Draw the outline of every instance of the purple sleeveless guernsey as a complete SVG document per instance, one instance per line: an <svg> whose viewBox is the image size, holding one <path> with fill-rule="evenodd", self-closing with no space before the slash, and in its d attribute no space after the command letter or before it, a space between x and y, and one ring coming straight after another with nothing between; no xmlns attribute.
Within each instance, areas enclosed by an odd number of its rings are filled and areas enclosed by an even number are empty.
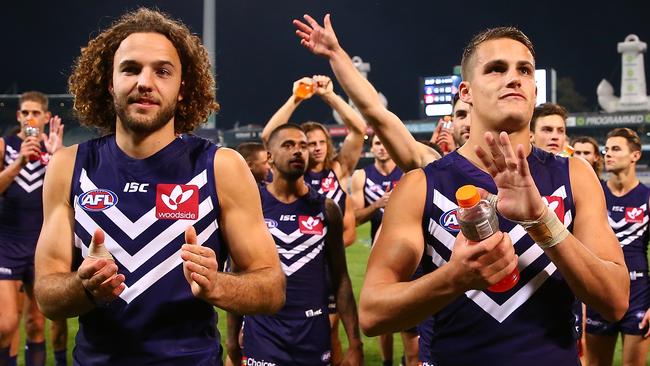
<svg viewBox="0 0 650 366"><path fill-rule="evenodd" d="M615 196L611 191L605 182L602 182L603 190L605 195L608 213L608 220L623 250L626 265L631 272L633 271L648 272L647 250L649 237L648 232L648 204L650 196L650 189L640 182L636 187L622 197Z"/></svg>
<svg viewBox="0 0 650 366"><path fill-rule="evenodd" d="M469 290L433 316L430 349L430 361L436 365L579 365L575 339L573 331L574 319L572 308L575 297L555 266L526 233L522 227L499 216L500 230L510 235L519 259L520 281L513 289L500 294L487 291ZM496 193L496 187L491 177L456 152L452 152L443 158L432 163L423 169L426 176L427 190L422 226L425 237L425 249L428 260L424 261L424 272L428 273L445 264L449 261L455 238L460 230L455 214L457 207L455 196L456 190L463 185L470 184L483 188L492 193ZM534 147L527 160L534 180L544 200L570 231L575 212L569 177L568 161Z"/></svg>
<svg viewBox="0 0 650 366"><path fill-rule="evenodd" d="M393 189L404 173L396 166L388 175L384 175L377 170L375 164L370 164L363 168L365 172L365 179L363 188L364 194L364 204L366 208L378 200L387 192ZM371 243L373 242L377 231L381 223L384 212L384 208L379 208L371 218Z"/></svg>
<svg viewBox="0 0 650 366"><path fill-rule="evenodd" d="M304 175L304 181L319 193L324 195L328 198L332 199L339 207L342 213L345 214L345 203L347 195L340 183L334 171L330 169L325 169L319 172L314 172L308 169Z"/></svg>
<svg viewBox="0 0 650 366"><path fill-rule="evenodd" d="M199 244L212 248L219 258L219 268L223 268L223 259L227 255L218 222L220 211L214 180L213 162L217 147L206 140L192 136L182 135L151 157L139 160L128 157L116 144L114 134L80 144L77 153L71 189L71 200L74 204L75 224L75 246L85 258L94 229L100 226L106 235L105 245L115 259L119 272L126 276L126 288L117 300L80 316L74 356L75 364L130 365L221 365L220 341L214 309L211 305L194 297L183 274L180 248L184 241L184 231L191 224L196 230Z"/></svg>
<svg viewBox="0 0 650 366"><path fill-rule="evenodd" d="M7 188L0 196L0 246L2 262L0 265L1 269L9 268L26 263L33 263L34 252L43 221L42 188L47 165L50 156L46 151L45 145L41 141L41 159L26 164ZM15 134L3 138L5 143L4 160L3 164L5 168L13 163L18 157L23 140Z"/></svg>
<svg viewBox="0 0 650 366"><path fill-rule="evenodd" d="M325 210L325 197L310 188L307 194L288 204L278 201L264 186L260 190L262 200L263 214L268 228L274 239L279 256L282 268L286 276L286 301L284 307L276 314L269 316L246 316L244 324L244 355L248 365L328 365L330 360L330 332L328 314L326 275L327 262L325 254L325 239L328 229L328 223Z"/></svg>
<svg viewBox="0 0 650 366"><path fill-rule="evenodd" d="M608 221L614 232L622 248L626 265L630 273L630 288L629 307L622 319L614 323L610 323L588 306L587 311L586 328L588 333L603 335L615 335L620 332L632 335L642 335L646 333L647 327L640 330L638 326L650 305L650 280L648 276L648 270L647 249L649 237L648 230L648 204L650 197L650 189L641 183L626 194L620 197L613 194L605 181L601 181L605 196L608 213Z"/></svg>

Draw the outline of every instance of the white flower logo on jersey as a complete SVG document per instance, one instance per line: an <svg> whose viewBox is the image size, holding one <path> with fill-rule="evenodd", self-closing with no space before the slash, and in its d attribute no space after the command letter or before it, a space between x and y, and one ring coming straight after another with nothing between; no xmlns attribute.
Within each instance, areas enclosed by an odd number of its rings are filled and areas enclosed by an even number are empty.
<svg viewBox="0 0 650 366"><path fill-rule="evenodd" d="M318 223L320 222L320 219L315 219L311 216L310 216L306 219L308 220L301 221L302 225L308 229L311 230L313 230L314 226L319 224Z"/></svg>
<svg viewBox="0 0 650 366"><path fill-rule="evenodd" d="M187 201L193 195L194 191L190 189L191 190L183 191L182 188L177 184L168 197L166 194L161 194L161 199L166 206L173 210L177 210L179 205Z"/></svg>
<svg viewBox="0 0 650 366"><path fill-rule="evenodd" d="M300 215L298 218L299 222L299 229L301 233L305 234L318 235L322 235L324 226L322 221L320 218L311 216L304 216Z"/></svg>

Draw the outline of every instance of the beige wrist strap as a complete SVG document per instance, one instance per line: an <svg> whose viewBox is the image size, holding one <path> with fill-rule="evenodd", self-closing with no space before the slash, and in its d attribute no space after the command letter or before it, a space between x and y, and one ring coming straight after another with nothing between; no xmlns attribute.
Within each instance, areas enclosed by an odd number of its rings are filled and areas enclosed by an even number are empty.
<svg viewBox="0 0 650 366"><path fill-rule="evenodd" d="M526 231L535 242L543 249L547 249L556 245L567 237L570 233L562 223L555 213L546 207L544 213L538 220L524 221L514 221L523 226Z"/></svg>

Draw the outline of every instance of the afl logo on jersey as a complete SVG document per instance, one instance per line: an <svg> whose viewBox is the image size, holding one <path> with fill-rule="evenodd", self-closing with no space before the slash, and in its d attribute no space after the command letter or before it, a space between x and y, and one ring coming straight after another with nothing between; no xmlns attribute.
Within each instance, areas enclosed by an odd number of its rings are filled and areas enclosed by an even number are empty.
<svg viewBox="0 0 650 366"><path fill-rule="evenodd" d="M440 225L444 227L448 231L455 233L460 232L460 225L457 218L457 210L456 208L446 212L442 214L439 220Z"/></svg>
<svg viewBox="0 0 650 366"><path fill-rule="evenodd" d="M265 222L268 229L276 228L278 226L278 222L272 219L265 218Z"/></svg>
<svg viewBox="0 0 650 366"><path fill-rule="evenodd" d="M109 190L105 189L95 189L86 192L79 196L78 201L79 206L83 209L87 211L102 211L112 207L116 205L118 201L118 196L113 192Z"/></svg>

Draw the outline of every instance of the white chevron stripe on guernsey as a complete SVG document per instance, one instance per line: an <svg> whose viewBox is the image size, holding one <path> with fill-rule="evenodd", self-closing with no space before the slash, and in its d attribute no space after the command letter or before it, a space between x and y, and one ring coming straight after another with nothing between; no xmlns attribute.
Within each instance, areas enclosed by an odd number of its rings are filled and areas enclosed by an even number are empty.
<svg viewBox="0 0 650 366"><path fill-rule="evenodd" d="M641 223L635 223L630 225L629 227L622 231L616 233L616 238L621 238L629 235L632 234L640 228L644 228L642 227L647 224L648 220L648 216L646 216Z"/></svg>
<svg viewBox="0 0 650 366"><path fill-rule="evenodd" d="M281 262L283 270L286 276L290 276L305 265L315 258L322 250L324 246L324 242L322 242L309 253L299 259L295 262L288 266Z"/></svg>
<svg viewBox="0 0 650 366"><path fill-rule="evenodd" d="M500 305L490 298L485 292L477 290L472 290L465 292L466 296L474 302L487 313L500 323L502 322L531 297L541 286L557 269L555 265L551 261L544 269L508 298L509 299ZM432 258L432 262L439 267L447 263L430 245L427 245L427 252ZM536 248L543 252L542 250L535 245L530 248ZM520 256L519 266L521 267L522 261ZM533 258L534 254L528 257Z"/></svg>
<svg viewBox="0 0 650 366"><path fill-rule="evenodd" d="M532 296L539 288L557 269L551 261L548 265L500 305L490 298L485 292L477 290L466 291L466 296L473 301L496 320L501 323ZM434 220L430 218L428 232L451 251L456 238ZM519 256L518 267L521 271L525 269L543 254L543 250L536 245L531 245L526 251ZM444 212L454 210L458 206L435 189L434 191L433 203ZM426 251L436 266L440 267L448 262L431 246L427 243ZM521 225L515 225L509 232L512 243L516 246L526 234ZM565 187L561 186L553 192L552 196L558 196L565 200L567 196ZM567 228L572 223L572 215L570 210L565 212L564 224Z"/></svg>
<svg viewBox="0 0 650 366"><path fill-rule="evenodd" d="M180 255L181 250L180 249L174 253L130 286L126 286L125 290L119 295L125 302L129 303L139 296L156 282L183 262ZM210 225L196 236L198 245L203 245L216 230L218 228L214 225ZM81 249L83 258L87 257L89 249L86 245L82 243L81 239L75 234L75 246Z"/></svg>
<svg viewBox="0 0 650 366"><path fill-rule="evenodd" d="M14 177L14 181L28 193L30 193L37 189L43 185L43 181L42 179L30 184L26 182L18 176Z"/></svg>
<svg viewBox="0 0 650 366"><path fill-rule="evenodd" d="M131 272L135 271L145 262L179 235L183 235L186 228L190 225L200 220L213 211L211 203L211 198L207 197L199 206L199 212L197 220L177 220L154 238L143 246L137 253L131 255L127 252L107 233L105 233L105 246L118 261L123 264L125 268ZM100 226L82 209L78 208L75 211L75 219L91 236L95 229ZM209 226L214 226L215 231L218 227L217 221L213 221Z"/></svg>
<svg viewBox="0 0 650 366"><path fill-rule="evenodd" d="M272 228L268 231L275 237L276 237L285 243L288 244L292 243L294 241L299 238L303 235L300 231L301 230L297 229L293 232L290 234L285 234L284 232L277 228Z"/></svg>
<svg viewBox="0 0 650 366"><path fill-rule="evenodd" d="M310 238L304 242L292 248L292 249L288 250L276 245L278 253L287 259L289 259L313 246L316 243L324 238L327 233L327 228L324 226L322 235L314 235Z"/></svg>
<svg viewBox="0 0 650 366"><path fill-rule="evenodd" d="M433 200L433 202L443 213L449 211L458 207L456 203L453 202L446 197L437 190L434 189Z"/></svg>
<svg viewBox="0 0 650 366"><path fill-rule="evenodd" d="M120 296L125 302L129 303L134 299L145 291L161 278L178 266L182 264L182 260L180 254L180 249L158 265L130 286L125 289ZM197 243L202 246L216 230L218 226L214 225L210 225L197 236Z"/></svg>
<svg viewBox="0 0 650 366"><path fill-rule="evenodd" d="M25 169L21 169L19 175L24 178L28 181L33 181L41 177L45 174L46 171L45 166L41 166L41 169L36 171L32 173L30 173Z"/></svg>
<svg viewBox="0 0 650 366"><path fill-rule="evenodd" d="M155 213L156 209L155 204L151 210L142 215L139 219L133 222L121 212L117 206L102 211L115 225L122 229L122 231L132 239L134 239L151 226L157 219ZM85 169L82 169L79 180L82 191L85 192L96 189L98 188L87 175ZM190 180L186 185L196 185L200 190L207 182L207 173L205 169L203 171ZM75 206L76 204L76 197L75 199Z"/></svg>

